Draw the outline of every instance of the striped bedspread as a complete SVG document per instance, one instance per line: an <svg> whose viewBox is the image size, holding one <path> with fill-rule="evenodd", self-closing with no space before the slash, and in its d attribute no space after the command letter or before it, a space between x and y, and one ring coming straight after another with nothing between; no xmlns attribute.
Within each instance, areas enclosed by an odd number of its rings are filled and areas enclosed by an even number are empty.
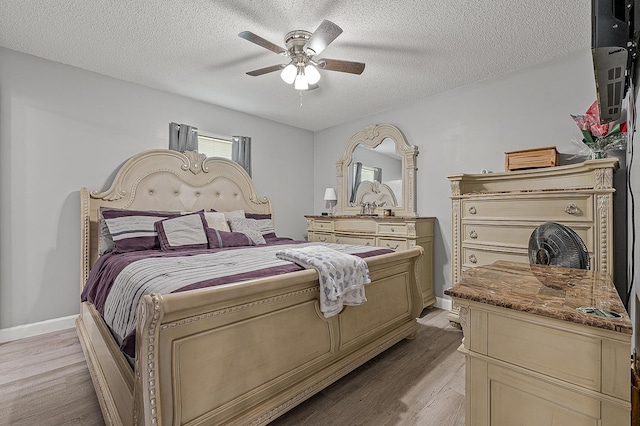
<svg viewBox="0 0 640 426"><path fill-rule="evenodd" d="M289 242L293 244L271 244L258 246L216 250L189 250L182 253L167 253L156 250L112 255L112 259L100 259L92 271L82 298L94 304L118 339L124 352L131 356L135 354L134 348L137 307L141 298L146 294L164 294L217 285L244 281L301 270L300 266L276 257L276 252L295 247L326 246L341 252L355 255L362 258L392 252L386 249L353 245L318 243ZM113 264L117 272L110 271L109 263Z"/></svg>

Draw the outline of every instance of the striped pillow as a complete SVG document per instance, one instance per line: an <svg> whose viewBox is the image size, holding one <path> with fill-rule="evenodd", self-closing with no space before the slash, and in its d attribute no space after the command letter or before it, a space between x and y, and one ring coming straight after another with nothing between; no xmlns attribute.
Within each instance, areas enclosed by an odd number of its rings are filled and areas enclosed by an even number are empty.
<svg viewBox="0 0 640 426"><path fill-rule="evenodd" d="M258 222L258 226L261 233L263 237L267 238L276 237L273 219L271 214L266 214L246 213L245 211L245 217L250 219L254 219Z"/></svg>
<svg viewBox="0 0 640 426"><path fill-rule="evenodd" d="M213 228L207 228L207 235L209 242L209 248L223 248L230 247L251 246L255 245L252 239L246 234L239 232L228 232Z"/></svg>
<svg viewBox="0 0 640 426"><path fill-rule="evenodd" d="M204 212L197 212L199 213L183 215L178 217L164 219L155 223L155 227L162 251L167 251L181 249L208 248L208 241L205 226L206 221L204 216Z"/></svg>
<svg viewBox="0 0 640 426"><path fill-rule="evenodd" d="M165 212L142 211L115 209L105 209L100 211L115 245L114 251L120 253L143 250L158 249L160 245L154 225L157 221L172 217L176 217L181 215Z"/></svg>

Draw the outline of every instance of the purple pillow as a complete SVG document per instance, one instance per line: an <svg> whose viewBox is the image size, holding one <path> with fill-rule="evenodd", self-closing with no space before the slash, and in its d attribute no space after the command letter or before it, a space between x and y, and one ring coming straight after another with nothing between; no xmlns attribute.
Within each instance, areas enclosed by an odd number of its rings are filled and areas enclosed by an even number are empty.
<svg viewBox="0 0 640 426"><path fill-rule="evenodd" d="M107 226L113 240L115 247L115 252L121 253L135 251L156 249L160 247L159 242L155 228L155 222L171 217L181 216L178 214L148 211L129 210L117 209L105 209L100 212Z"/></svg>
<svg viewBox="0 0 640 426"><path fill-rule="evenodd" d="M208 228L206 230L209 243L209 248L224 248L229 247L252 246L256 244L246 234L239 232L230 232L222 231L212 228Z"/></svg>
<svg viewBox="0 0 640 426"><path fill-rule="evenodd" d="M200 212L192 214L188 214L162 220L156 222L155 227L160 244L161 249L164 251L183 249L208 248L208 243L207 234L205 230L205 226L206 220L203 212Z"/></svg>

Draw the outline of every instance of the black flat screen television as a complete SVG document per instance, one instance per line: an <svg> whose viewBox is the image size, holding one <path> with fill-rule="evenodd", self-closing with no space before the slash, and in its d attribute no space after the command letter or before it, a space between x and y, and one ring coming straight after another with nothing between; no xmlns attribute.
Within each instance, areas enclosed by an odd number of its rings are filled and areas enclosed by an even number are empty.
<svg viewBox="0 0 640 426"><path fill-rule="evenodd" d="M640 31L640 0L592 0L592 50L596 88L600 119L602 123L620 120L623 101L630 87L636 87L637 78L638 38Z"/></svg>

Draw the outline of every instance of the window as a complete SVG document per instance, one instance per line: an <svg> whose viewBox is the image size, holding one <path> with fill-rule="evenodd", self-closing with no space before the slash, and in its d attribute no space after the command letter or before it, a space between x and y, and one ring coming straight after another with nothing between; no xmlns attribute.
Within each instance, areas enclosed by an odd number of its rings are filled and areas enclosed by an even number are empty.
<svg viewBox="0 0 640 426"><path fill-rule="evenodd" d="M199 133L198 136L198 151L204 154L208 157L220 157L232 160L232 141L223 137L217 137Z"/></svg>
<svg viewBox="0 0 640 426"><path fill-rule="evenodd" d="M361 172L361 181L368 181L373 182L374 180L374 168L365 166L363 166Z"/></svg>

